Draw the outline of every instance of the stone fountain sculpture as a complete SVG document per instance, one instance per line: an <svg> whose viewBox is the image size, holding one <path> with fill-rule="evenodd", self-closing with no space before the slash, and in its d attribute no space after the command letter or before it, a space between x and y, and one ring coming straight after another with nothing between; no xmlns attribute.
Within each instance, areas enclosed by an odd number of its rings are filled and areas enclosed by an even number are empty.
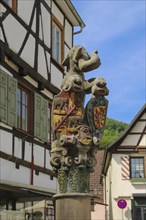
<svg viewBox="0 0 146 220"><path fill-rule="evenodd" d="M94 167L96 164L96 160L95 155L99 147L105 124L108 104L108 100L104 96L108 95L109 91L106 86L106 80L100 77L98 78L92 78L89 80L85 80L84 73L95 69L99 67L101 63L96 50L90 56L84 47L80 46L74 46L70 51L63 63L67 70L66 75L61 84L61 90L59 94L54 97L52 108L52 125L54 133L54 141L51 147L51 163L53 170L57 177L57 193L56 197L63 196L82 195L87 195L89 192L89 183L90 173L94 171ZM84 105L85 95L90 93L92 94L91 98L84 109ZM73 215L70 218L76 219ZM63 215L64 220L67 219ZM58 216L62 215L59 212ZM86 219L85 216L82 218Z"/></svg>

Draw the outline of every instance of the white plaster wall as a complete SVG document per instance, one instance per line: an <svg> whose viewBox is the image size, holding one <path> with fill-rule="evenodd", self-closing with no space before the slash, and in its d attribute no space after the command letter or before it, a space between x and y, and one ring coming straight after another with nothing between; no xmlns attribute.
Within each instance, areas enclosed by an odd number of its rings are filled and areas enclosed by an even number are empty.
<svg viewBox="0 0 146 220"><path fill-rule="evenodd" d="M1 13L5 13L6 9L0 2L0 11Z"/></svg>
<svg viewBox="0 0 146 220"><path fill-rule="evenodd" d="M52 4L52 12L53 14L61 24L63 27L64 21L64 17L60 10L59 9L54 3L53 1Z"/></svg>
<svg viewBox="0 0 146 220"><path fill-rule="evenodd" d="M72 47L72 27L66 19L65 21L65 41L69 47Z"/></svg>
<svg viewBox="0 0 146 220"><path fill-rule="evenodd" d="M0 40L4 42L4 38L3 33L1 27L0 29Z"/></svg>
<svg viewBox="0 0 146 220"><path fill-rule="evenodd" d="M15 163L8 161L10 160L5 160L1 158L0 159L0 174L1 180L3 180L15 182L25 184L30 184L30 169L28 168L26 168L22 166L18 167L20 168L18 169L15 168Z"/></svg>
<svg viewBox="0 0 146 220"><path fill-rule="evenodd" d="M139 135L133 134L135 135L128 135L121 144L121 146L127 145L125 146L129 145L136 146L137 141L138 142L140 135Z"/></svg>
<svg viewBox="0 0 146 220"><path fill-rule="evenodd" d="M94 211L91 212L91 220L104 220L105 218L105 206L103 205L97 204L95 205L94 206Z"/></svg>
<svg viewBox="0 0 146 220"><path fill-rule="evenodd" d="M60 89L61 83L63 79L63 75L52 63L51 65L51 82L52 84Z"/></svg>
<svg viewBox="0 0 146 220"><path fill-rule="evenodd" d="M65 58L68 54L70 50L65 44L64 49L64 56Z"/></svg>
<svg viewBox="0 0 146 220"><path fill-rule="evenodd" d="M42 14L43 24L44 39L44 43L50 48L51 42L51 27L50 29L51 23L51 15L45 8L41 3ZM41 38L43 39L42 36Z"/></svg>
<svg viewBox="0 0 146 220"><path fill-rule="evenodd" d="M141 118L142 119L146 119L146 113L144 113Z"/></svg>
<svg viewBox="0 0 146 220"><path fill-rule="evenodd" d="M121 174L121 157L126 155L122 154L113 154L112 163L112 172L113 174L111 178L112 178L113 197L114 198L118 198L120 196L127 196L131 197L133 193L144 193L146 185L145 185L141 183L137 184L132 184L130 180L123 180Z"/></svg>
<svg viewBox="0 0 146 220"><path fill-rule="evenodd" d="M32 149L34 149L33 153L34 157L34 164L39 166L44 167L44 148L38 145L35 145L34 143L34 148Z"/></svg>
<svg viewBox="0 0 146 220"><path fill-rule="evenodd" d="M43 50L42 46L39 45L38 54L38 62L39 60L38 65L38 72L46 79L48 79L47 72L46 63L44 49Z"/></svg>
<svg viewBox="0 0 146 220"><path fill-rule="evenodd" d="M15 140L14 144L15 142L14 147L14 156L22 159L22 139L16 138L16 136L14 140Z"/></svg>
<svg viewBox="0 0 146 220"><path fill-rule="evenodd" d="M20 16L23 20L24 21L25 21L27 25L29 24L30 20L33 7L34 3L34 0L28 0L30 1L23 0L19 0L18 3L18 7L17 5L18 9L18 12L17 10L18 16ZM35 28L35 24L33 24L34 29ZM36 20L34 16L34 21Z"/></svg>
<svg viewBox="0 0 146 220"><path fill-rule="evenodd" d="M24 160L30 162L32 161L32 144L28 142L25 142L25 149Z"/></svg>
<svg viewBox="0 0 146 220"><path fill-rule="evenodd" d="M52 170L52 166L50 164L50 155L49 150L46 150L46 168Z"/></svg>
<svg viewBox="0 0 146 220"><path fill-rule="evenodd" d="M1 15L3 12L4 14L6 10L5 7L4 8L2 4L0 4L0 11ZM4 41L3 32L2 34L2 29L0 27L0 38L3 42Z"/></svg>
<svg viewBox="0 0 146 220"><path fill-rule="evenodd" d="M145 126L145 122L139 122L141 121L137 122L133 129L132 128L131 132L142 132Z"/></svg>
<svg viewBox="0 0 146 220"><path fill-rule="evenodd" d="M17 21L10 13L6 18L3 23L4 24L4 28L5 32L9 45L10 48L17 53L19 50L21 46L24 39L24 37L26 33L26 31L18 21L17 23Z"/></svg>
<svg viewBox="0 0 146 220"><path fill-rule="evenodd" d="M146 135L143 135L142 139L139 145L140 146L146 146Z"/></svg>
<svg viewBox="0 0 146 220"><path fill-rule="evenodd" d="M35 52L34 54L35 48L35 38L31 35L29 35L29 37L23 50L20 57L25 61L31 66L34 67L34 56Z"/></svg>
<svg viewBox="0 0 146 220"><path fill-rule="evenodd" d="M44 187L49 189L56 190L56 181L55 177L53 180L50 180L50 176L42 173L40 172L39 171L39 175L34 175L34 183L33 185L35 186Z"/></svg>
<svg viewBox="0 0 146 220"><path fill-rule="evenodd" d="M7 132L3 130L0 130L0 149L1 151L6 153L12 155L12 134Z"/></svg>

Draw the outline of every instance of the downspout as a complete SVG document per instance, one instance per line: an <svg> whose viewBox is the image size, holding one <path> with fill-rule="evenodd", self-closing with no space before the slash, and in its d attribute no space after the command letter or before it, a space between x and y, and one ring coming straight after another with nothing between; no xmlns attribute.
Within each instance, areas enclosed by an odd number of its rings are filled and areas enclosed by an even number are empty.
<svg viewBox="0 0 146 220"><path fill-rule="evenodd" d="M67 0L65 0L66 3L72 12L74 16L75 16L79 23L80 29L80 30L73 33L73 35L80 34L83 30L83 29L85 26L84 22L81 20L80 19L78 14L71 2Z"/></svg>
<svg viewBox="0 0 146 220"><path fill-rule="evenodd" d="M102 174L102 176L104 179L104 203L107 204L106 197L106 176ZM105 219L107 220L107 210L105 205Z"/></svg>
<svg viewBox="0 0 146 220"><path fill-rule="evenodd" d="M84 27L81 23L80 25L80 30L73 33L73 35L80 34L83 30Z"/></svg>

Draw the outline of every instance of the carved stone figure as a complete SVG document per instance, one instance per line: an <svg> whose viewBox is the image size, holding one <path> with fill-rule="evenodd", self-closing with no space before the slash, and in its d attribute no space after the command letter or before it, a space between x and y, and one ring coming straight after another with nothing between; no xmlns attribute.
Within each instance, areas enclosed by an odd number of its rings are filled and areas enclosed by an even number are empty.
<svg viewBox="0 0 146 220"><path fill-rule="evenodd" d="M93 168L96 164L95 154L99 146L103 132L105 123L108 103L104 96L108 95L109 92L107 88L105 79L101 78L93 78L89 80L85 80L84 72L87 72L95 69L100 66L100 60L97 51L94 51L90 56L83 46L74 46L70 51L63 63L67 70L66 75L61 84L61 90L59 94L54 97L52 108L52 125L55 139L52 144L51 155L51 165L58 178L58 193L78 191L87 192L89 189L89 175L93 170ZM84 110L84 103L85 95L90 93L93 95Z"/></svg>

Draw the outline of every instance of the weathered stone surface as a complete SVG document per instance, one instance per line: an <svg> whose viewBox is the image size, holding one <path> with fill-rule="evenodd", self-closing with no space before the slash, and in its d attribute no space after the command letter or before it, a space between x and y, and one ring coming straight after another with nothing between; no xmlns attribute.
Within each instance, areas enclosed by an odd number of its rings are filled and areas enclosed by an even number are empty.
<svg viewBox="0 0 146 220"><path fill-rule="evenodd" d="M83 46L75 46L70 51L63 63L63 65L67 67L67 73L61 85L61 90L59 94L54 97L52 109L52 126L55 139L51 147L51 164L57 177L57 194L55 195L56 205L56 220L91 220L91 201L89 191L90 173L93 172L96 164L96 158L95 156L99 146L103 132L106 118L108 103L107 99L105 97L109 92L106 86L106 80L102 78L93 78L89 80L85 80L84 73L100 67L100 60L96 50L90 56ZM84 106L85 95L91 93L92 96L85 109Z"/></svg>
<svg viewBox="0 0 146 220"><path fill-rule="evenodd" d="M90 195L86 194L81 195L79 194L72 194L64 195L64 194L57 197L56 198L56 211L57 209L56 218L58 220L90 220L91 218L91 202Z"/></svg>

